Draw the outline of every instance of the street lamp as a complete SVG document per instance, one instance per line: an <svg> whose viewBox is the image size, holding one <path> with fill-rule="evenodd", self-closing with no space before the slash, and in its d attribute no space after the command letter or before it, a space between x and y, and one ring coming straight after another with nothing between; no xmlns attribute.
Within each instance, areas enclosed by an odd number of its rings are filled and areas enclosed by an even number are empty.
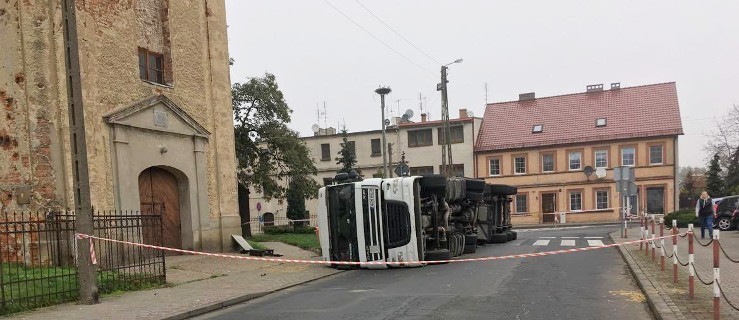
<svg viewBox="0 0 739 320"><path fill-rule="evenodd" d="M387 178L388 176L387 152L386 135L385 110L385 95L389 94L392 90L388 87L380 87L374 91L381 96L381 100L382 134L382 146L383 168L383 178Z"/></svg>
<svg viewBox="0 0 739 320"><path fill-rule="evenodd" d="M444 142L442 145L442 173L448 177L450 177L453 166L451 143L451 139L448 104L447 87L447 70L449 65L464 62L461 58L449 63L441 66L441 82L437 86L437 91L441 91L442 105L442 115Z"/></svg>

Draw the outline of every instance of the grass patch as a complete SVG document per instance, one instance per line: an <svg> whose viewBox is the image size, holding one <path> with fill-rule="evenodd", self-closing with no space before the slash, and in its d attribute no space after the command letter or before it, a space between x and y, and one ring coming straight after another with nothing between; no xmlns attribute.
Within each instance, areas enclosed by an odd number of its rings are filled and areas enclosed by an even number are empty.
<svg viewBox="0 0 739 320"><path fill-rule="evenodd" d="M247 241L252 247L253 248L257 250L263 250L268 249L266 246L259 242L258 242L251 240L247 240Z"/></svg>
<svg viewBox="0 0 739 320"><path fill-rule="evenodd" d="M2 290L5 303L4 307L0 307L0 315L8 314L77 300L79 293L78 279L75 267L27 267L21 264L13 263L3 263L0 267L2 271ZM128 291L148 289L160 287L164 284L164 279L138 274L124 274L111 271L99 271L98 276L98 287L100 295L119 295Z"/></svg>
<svg viewBox="0 0 739 320"><path fill-rule="evenodd" d="M320 253L320 244L316 235L314 234L300 234L282 233L280 234L261 234L253 235L249 240L257 242L280 242L298 247L302 249Z"/></svg>

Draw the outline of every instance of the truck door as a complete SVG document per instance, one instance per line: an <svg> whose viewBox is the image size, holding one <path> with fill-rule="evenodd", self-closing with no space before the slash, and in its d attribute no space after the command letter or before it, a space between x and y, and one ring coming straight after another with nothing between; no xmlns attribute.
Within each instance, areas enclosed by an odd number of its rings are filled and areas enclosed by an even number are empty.
<svg viewBox="0 0 739 320"><path fill-rule="evenodd" d="M355 192L352 184L347 184L334 187L328 189L328 220L330 232L329 235L330 248L329 248L331 260L338 261L359 261L357 234L356 225Z"/></svg>

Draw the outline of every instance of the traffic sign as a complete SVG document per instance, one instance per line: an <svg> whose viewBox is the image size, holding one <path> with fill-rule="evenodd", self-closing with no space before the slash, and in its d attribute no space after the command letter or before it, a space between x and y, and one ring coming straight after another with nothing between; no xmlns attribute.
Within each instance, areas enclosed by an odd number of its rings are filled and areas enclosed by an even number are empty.
<svg viewBox="0 0 739 320"><path fill-rule="evenodd" d="M262 207L261 202L257 202L256 207L257 211L261 211Z"/></svg>
<svg viewBox="0 0 739 320"><path fill-rule="evenodd" d="M399 177L406 176L409 174L409 167L405 164L400 164L394 169L394 173Z"/></svg>

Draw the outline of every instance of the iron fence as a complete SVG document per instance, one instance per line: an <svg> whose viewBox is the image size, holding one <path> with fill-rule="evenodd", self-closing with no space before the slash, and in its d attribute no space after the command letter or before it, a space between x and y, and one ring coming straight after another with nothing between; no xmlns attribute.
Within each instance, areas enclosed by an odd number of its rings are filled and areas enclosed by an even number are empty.
<svg viewBox="0 0 739 320"><path fill-rule="evenodd" d="M263 233L265 228L265 227L276 226L299 226L316 227L318 224L318 215L310 215L309 218L297 220L289 219L286 217L276 217L265 214L258 218L250 219L247 223L249 226L252 233L255 234Z"/></svg>
<svg viewBox="0 0 739 320"><path fill-rule="evenodd" d="M80 294L76 266L75 215L71 212L34 213L27 212L0 213L0 314L4 314L76 300ZM146 288L164 284L166 276L163 251L93 240L98 265L97 280L101 294ZM98 211L93 216L94 235L102 237L127 241L161 245L162 224L160 215L143 215L133 212Z"/></svg>

